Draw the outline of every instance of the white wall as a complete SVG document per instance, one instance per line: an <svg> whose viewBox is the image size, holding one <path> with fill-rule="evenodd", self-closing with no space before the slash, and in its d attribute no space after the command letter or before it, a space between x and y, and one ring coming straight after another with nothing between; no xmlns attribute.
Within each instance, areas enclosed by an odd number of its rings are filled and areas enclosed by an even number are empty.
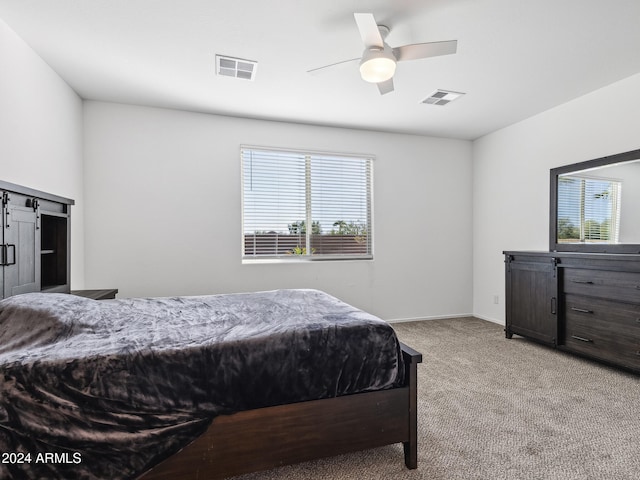
<svg viewBox="0 0 640 480"><path fill-rule="evenodd" d="M640 161L635 162L610 167L598 172L598 177L602 176L613 179L622 180L620 200L620 216L619 243L629 243L640 244L640 214L639 210L640 206Z"/></svg>
<svg viewBox="0 0 640 480"><path fill-rule="evenodd" d="M83 102L66 83L0 19L0 179L75 199L72 226L72 288L119 287L122 296L192 294L297 287L322 288L387 319L447 316L470 313L500 323L504 323L504 285L503 250L548 250L549 168L639 148L640 98L639 74L469 143L462 141L257 121L93 102ZM293 265L241 265L240 260L240 175L238 147L242 143L260 145L375 154L375 261L369 262L318 263ZM398 244L398 232L408 226L425 240L420 247Z"/></svg>
<svg viewBox="0 0 640 480"><path fill-rule="evenodd" d="M471 146L471 142L234 118L98 102L85 102L86 288L118 287L122 297L203 294L283 288L309 287L322 289L384 318L391 319L470 314L472 289ZM241 190L239 148L240 144L373 154L376 158L374 165L374 261L241 265ZM419 243L402 240L402 231L422 238Z"/></svg>
<svg viewBox="0 0 640 480"><path fill-rule="evenodd" d="M19 37L0 19L0 179L76 200L76 206L72 207L72 273L72 288L82 288L84 282L83 191L82 136L82 101L68 85Z"/></svg>
<svg viewBox="0 0 640 480"><path fill-rule="evenodd" d="M549 214L549 169L556 167L640 148L638 129L640 122L640 74L594 92L476 140L473 145L473 203L474 207L473 250L473 312L480 317L504 324L504 275L503 250L548 250ZM499 294L500 304L494 304L492 297Z"/></svg>

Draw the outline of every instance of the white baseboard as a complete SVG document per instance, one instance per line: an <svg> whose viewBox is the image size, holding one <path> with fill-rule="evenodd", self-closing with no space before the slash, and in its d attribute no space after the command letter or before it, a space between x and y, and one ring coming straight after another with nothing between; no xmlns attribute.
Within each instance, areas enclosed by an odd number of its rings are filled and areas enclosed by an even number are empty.
<svg viewBox="0 0 640 480"><path fill-rule="evenodd" d="M430 316L410 318L405 318L391 319L385 320L389 323L400 323L430 320L451 319L455 318L472 317L474 314L469 313L467 314L456 314L450 315Z"/></svg>
<svg viewBox="0 0 640 480"><path fill-rule="evenodd" d="M504 326L505 325L504 321L498 320L497 319L485 316L484 315L474 314L473 316L480 319L488 321L494 323Z"/></svg>
<svg viewBox="0 0 640 480"><path fill-rule="evenodd" d="M410 318L405 318L391 319L385 320L389 323L401 323L421 321L430 320L451 319L469 317L473 317L477 318L504 326L504 322L493 318L481 315L468 313L469 314L455 314L451 315L431 316L420 317Z"/></svg>

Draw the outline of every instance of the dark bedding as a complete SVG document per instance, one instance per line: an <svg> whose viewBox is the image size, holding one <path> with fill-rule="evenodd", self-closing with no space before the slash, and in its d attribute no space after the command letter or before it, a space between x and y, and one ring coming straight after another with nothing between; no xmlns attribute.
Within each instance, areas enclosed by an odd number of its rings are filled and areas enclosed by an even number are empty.
<svg viewBox="0 0 640 480"><path fill-rule="evenodd" d="M248 409L396 387L404 379L399 343L391 327L385 322L317 290L280 290L268 292L192 297L125 299L103 302L62 294L23 294L0 301L0 478L134 478L189 443L206 429L215 416Z"/></svg>

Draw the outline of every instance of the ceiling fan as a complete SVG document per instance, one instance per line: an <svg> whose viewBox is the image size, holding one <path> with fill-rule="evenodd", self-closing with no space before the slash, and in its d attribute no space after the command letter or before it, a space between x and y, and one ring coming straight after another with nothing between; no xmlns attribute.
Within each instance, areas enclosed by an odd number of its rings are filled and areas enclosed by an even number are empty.
<svg viewBox="0 0 640 480"><path fill-rule="evenodd" d="M354 13L355 20L365 47L362 57L346 60L310 70L307 73L314 73L324 69L345 63L360 60L360 71L362 79L368 82L377 84L379 91L383 95L394 90L393 79L397 62L420 59L456 53L457 47L457 40L424 43L406 45L393 48L388 45L385 40L390 31L388 27L376 23L374 16L370 13Z"/></svg>

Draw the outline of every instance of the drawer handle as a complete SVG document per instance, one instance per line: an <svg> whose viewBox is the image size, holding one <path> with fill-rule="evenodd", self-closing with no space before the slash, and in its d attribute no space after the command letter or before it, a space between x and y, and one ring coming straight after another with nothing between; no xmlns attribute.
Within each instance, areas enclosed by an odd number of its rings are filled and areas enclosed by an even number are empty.
<svg viewBox="0 0 640 480"><path fill-rule="evenodd" d="M573 307L571 307L571 310L576 312L583 313L593 314L595 312L591 310L590 310Z"/></svg>
<svg viewBox="0 0 640 480"><path fill-rule="evenodd" d="M572 280L573 283L584 284L591 284L595 283L593 281L583 280Z"/></svg>
<svg viewBox="0 0 640 480"><path fill-rule="evenodd" d="M586 338L574 335L573 334L571 338L584 342L591 343L594 341L591 339Z"/></svg>

